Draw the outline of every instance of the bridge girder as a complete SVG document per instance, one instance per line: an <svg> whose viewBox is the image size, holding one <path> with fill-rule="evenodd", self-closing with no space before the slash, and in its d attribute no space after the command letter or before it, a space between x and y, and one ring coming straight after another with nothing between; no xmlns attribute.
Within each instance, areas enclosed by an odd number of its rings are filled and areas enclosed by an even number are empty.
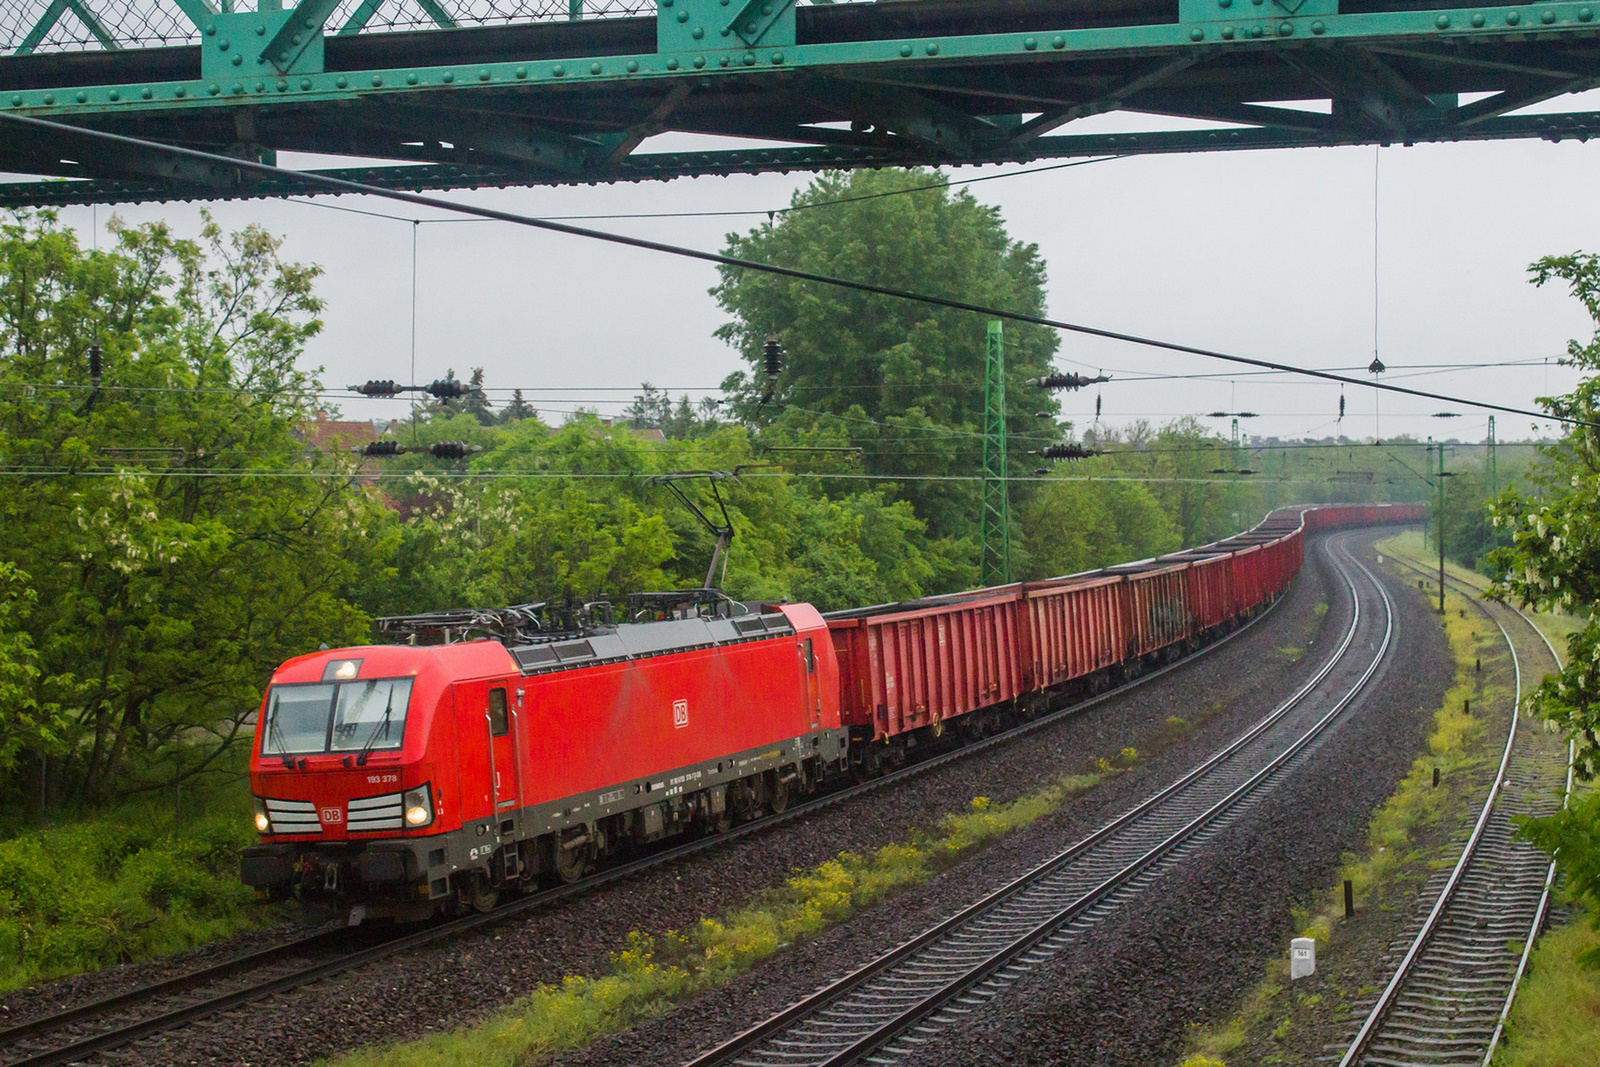
<svg viewBox="0 0 1600 1067"><path fill-rule="evenodd" d="M991 163L1074 156L1530 137L1585 139L1600 132L1600 113L1534 117L1512 112L1560 95L1600 85L1600 0L1492 7L1442 7L1443 0L1345 0L1249 0L923 0L796 7L785 0L655 0L649 15L596 19L569 5L560 20L469 27L463 17L478 0L430 0L422 9L435 29L365 32L386 0L302 0L290 10L214 10L209 0L0 0L0 5L38 5L38 20L1 22L0 109L259 160L287 151L400 162L327 171L385 186L411 189L652 180L691 175L910 164ZM80 137L8 130L0 142L0 170L44 178L0 185L0 206L288 195L296 183L92 146ZM1077 119L1118 109L1236 124L1233 128L1110 135L1071 132ZM159 3L191 30L182 43L151 47L117 39L115 4ZM774 146L662 152L637 151L651 135L675 131L775 142ZM58 28L71 16L82 25L80 50L65 50ZM1325 113L1272 104L1327 100Z"/></svg>

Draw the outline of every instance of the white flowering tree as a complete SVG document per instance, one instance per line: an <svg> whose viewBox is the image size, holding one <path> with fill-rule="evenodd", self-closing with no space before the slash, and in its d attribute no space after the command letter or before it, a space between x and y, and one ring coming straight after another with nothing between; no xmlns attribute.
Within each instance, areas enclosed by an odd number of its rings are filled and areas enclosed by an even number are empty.
<svg viewBox="0 0 1600 1067"><path fill-rule="evenodd" d="M258 227L227 235L207 220L196 240L181 239L164 225L111 226L111 249L90 253L50 214L0 223L0 530L0 793L26 802L37 796L37 768L47 760L52 803L88 803L213 769L252 716L270 669L289 655L362 637L366 623L347 595L385 524L381 509L343 475L340 465L308 450L294 432L317 404L315 375L297 367L304 343L318 331L317 269L281 261L278 242Z"/></svg>
<svg viewBox="0 0 1600 1067"><path fill-rule="evenodd" d="M1530 708L1575 741L1575 774L1588 781L1600 774L1600 621L1593 616L1600 599L1600 430L1578 425L1560 443L1545 450L1545 463L1530 476L1542 491L1535 497L1509 492L1491 507L1491 521L1511 536L1511 548L1498 550L1491 558L1504 574L1495 591L1538 609L1561 609L1589 618L1587 627L1569 637L1565 669L1545 679L1530 698ZM1600 380L1591 375L1600 369L1600 256L1577 254L1542 259L1531 268L1535 284L1564 283L1596 322L1596 333L1588 342L1570 341L1564 362L1589 373L1572 393L1539 401L1552 414L1600 423ZM1587 898L1596 921L1600 925L1600 793L1588 792L1555 816L1528 822L1524 832L1544 848L1556 853L1574 891ZM1600 965L1600 953L1580 956L1590 966Z"/></svg>

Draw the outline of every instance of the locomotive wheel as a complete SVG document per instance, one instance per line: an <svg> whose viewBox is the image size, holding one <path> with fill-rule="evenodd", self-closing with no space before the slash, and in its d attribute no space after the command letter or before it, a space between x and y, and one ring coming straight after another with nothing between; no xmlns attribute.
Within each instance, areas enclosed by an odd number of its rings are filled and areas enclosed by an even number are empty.
<svg viewBox="0 0 1600 1067"><path fill-rule="evenodd" d="M474 872L465 879L461 892L465 904L479 913L486 913L493 910L499 904L500 894L498 887L492 885L486 877L479 873Z"/></svg>
<svg viewBox="0 0 1600 1067"><path fill-rule="evenodd" d="M571 884L577 882L587 873L589 865L588 851L586 847L568 849L557 846L554 850L555 854L553 866L557 878L564 884Z"/></svg>
<svg viewBox="0 0 1600 1067"><path fill-rule="evenodd" d="M770 791L769 804L770 809L773 814L780 814L787 809L789 802L789 784L781 778L776 778Z"/></svg>

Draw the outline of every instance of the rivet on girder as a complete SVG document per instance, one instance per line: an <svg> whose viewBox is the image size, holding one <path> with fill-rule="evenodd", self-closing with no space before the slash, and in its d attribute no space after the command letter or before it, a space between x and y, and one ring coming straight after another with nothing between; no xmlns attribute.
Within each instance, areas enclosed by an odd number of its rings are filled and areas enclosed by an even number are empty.
<svg viewBox="0 0 1600 1067"><path fill-rule="evenodd" d="M1263 33L1261 25L1256 25L1251 27L1249 33L1252 38L1260 38Z"/></svg>
<svg viewBox="0 0 1600 1067"><path fill-rule="evenodd" d="M1583 7L1578 10L1578 17L1579 21L1587 23L1593 19L1593 11L1587 7Z"/></svg>
<svg viewBox="0 0 1600 1067"><path fill-rule="evenodd" d="M480 69L478 76L478 80L485 82L491 80L492 76L491 72L487 69ZM592 66L591 71L593 73L598 73ZM598 67L598 64L593 65Z"/></svg>
<svg viewBox="0 0 1600 1067"><path fill-rule="evenodd" d="M1037 46L1037 40L1033 37L1028 37L1023 41L1024 48L1029 51L1036 50Z"/></svg>
<svg viewBox="0 0 1600 1067"><path fill-rule="evenodd" d="M1521 18L1520 13L1516 11L1511 11L1506 14L1505 20L1508 25L1514 26L1520 24Z"/></svg>
<svg viewBox="0 0 1600 1067"><path fill-rule="evenodd" d="M187 91L184 86L179 86L174 91L174 96L180 99L186 97Z"/></svg>
<svg viewBox="0 0 1600 1067"><path fill-rule="evenodd" d="M692 39L701 40L704 36L704 28L696 26L691 32Z"/></svg>
<svg viewBox="0 0 1600 1067"><path fill-rule="evenodd" d="M1481 13L1475 13L1471 19L1471 23L1474 28L1482 28L1485 24L1485 16Z"/></svg>
<svg viewBox="0 0 1600 1067"><path fill-rule="evenodd" d="M1231 26L1225 26L1221 29L1220 33L1223 39L1228 40L1234 39L1235 35L1235 29Z"/></svg>
<svg viewBox="0 0 1600 1067"><path fill-rule="evenodd" d="M1053 49L1063 49L1065 44L1064 36L1058 35L1052 38L1051 44Z"/></svg>
<svg viewBox="0 0 1600 1067"><path fill-rule="evenodd" d="M207 91L210 96L217 96L220 92L220 86L215 83L212 83L208 85Z"/></svg>
<svg viewBox="0 0 1600 1067"><path fill-rule="evenodd" d="M255 31L258 36L264 36L265 32L265 28L264 24L259 24L255 27Z"/></svg>
<svg viewBox="0 0 1600 1067"><path fill-rule="evenodd" d="M756 57L752 52L746 52L742 58L743 64L747 66L755 65Z"/></svg>
<svg viewBox="0 0 1600 1067"><path fill-rule="evenodd" d="M1435 24L1437 28L1441 30L1448 29L1450 25L1450 19L1448 15L1441 15L1436 18Z"/></svg>
<svg viewBox="0 0 1600 1067"><path fill-rule="evenodd" d="M243 57L241 54L236 54L232 57L231 64L237 66L242 65Z"/></svg>
<svg viewBox="0 0 1600 1067"><path fill-rule="evenodd" d="M224 39L219 42L218 46L219 50L225 52L229 50L231 46L231 42L227 39Z"/></svg>
<svg viewBox="0 0 1600 1067"><path fill-rule="evenodd" d="M528 69L524 66L519 66L515 69L514 74L517 79L525 79L528 75ZM629 65L633 69L637 69L637 64L633 63Z"/></svg>
<svg viewBox="0 0 1600 1067"><path fill-rule="evenodd" d="M1552 10L1546 9L1541 12L1541 21L1548 26L1556 21L1556 13Z"/></svg>
<svg viewBox="0 0 1600 1067"><path fill-rule="evenodd" d="M112 89L109 95L109 99L113 102L118 102L121 98L121 94L119 90ZM18 102L20 103L20 98L18 98Z"/></svg>
<svg viewBox="0 0 1600 1067"><path fill-rule="evenodd" d="M310 91L312 88L312 84L311 80L307 78L303 78L300 82L300 89L303 91Z"/></svg>
<svg viewBox="0 0 1600 1067"><path fill-rule="evenodd" d="M346 89L348 86L348 79L344 76L340 75L336 80L336 86L340 89Z"/></svg>
<svg viewBox="0 0 1600 1067"><path fill-rule="evenodd" d="M12 106L17 107L21 107L23 103L23 97L19 94L17 94L12 96Z"/></svg>
<svg viewBox="0 0 1600 1067"><path fill-rule="evenodd" d="M81 104L86 103L88 98L87 92L79 91L75 96L76 101Z"/></svg>
<svg viewBox="0 0 1600 1067"><path fill-rule="evenodd" d="M598 75L602 73L602 66L599 62L595 62L590 65L589 71L591 75Z"/></svg>
<svg viewBox="0 0 1600 1067"><path fill-rule="evenodd" d="M230 92L235 95L241 94L245 91L241 83L234 83L230 88Z"/></svg>
<svg viewBox="0 0 1600 1067"><path fill-rule="evenodd" d="M679 61L675 58L669 58L666 64L668 71L676 71L679 67Z"/></svg>
<svg viewBox="0 0 1600 1067"><path fill-rule="evenodd" d="M408 85L416 85L418 82L418 76L413 72L407 74L406 81Z"/></svg>
<svg viewBox="0 0 1600 1067"><path fill-rule="evenodd" d="M455 75L453 71L445 71L442 76L443 83L449 84L453 83L455 79Z"/></svg>
<svg viewBox="0 0 1600 1067"><path fill-rule="evenodd" d="M689 14L687 11L680 11L677 16L677 20L680 24L688 22Z"/></svg>
<svg viewBox="0 0 1600 1067"><path fill-rule="evenodd" d="M693 60L693 65L696 69L700 69L704 67L706 61L704 56L696 56Z"/></svg>
<svg viewBox="0 0 1600 1067"><path fill-rule="evenodd" d="M937 54L939 50L937 43L928 43L925 49L927 55L932 56Z"/></svg>
<svg viewBox="0 0 1600 1067"><path fill-rule="evenodd" d="M558 64L552 69L552 74L556 77L563 77L565 73L564 65Z"/></svg>
<svg viewBox="0 0 1600 1067"><path fill-rule="evenodd" d="M1278 31L1279 36L1285 37L1293 35L1293 24L1287 21L1284 21L1279 24Z"/></svg>
<svg viewBox="0 0 1600 1067"><path fill-rule="evenodd" d="M771 56L771 63L774 65L782 65L784 61L783 53L779 52L774 52Z"/></svg>
<svg viewBox="0 0 1600 1067"><path fill-rule="evenodd" d="M728 67L731 61L728 55L724 54L719 57L719 65L724 68Z"/></svg>
<svg viewBox="0 0 1600 1067"><path fill-rule="evenodd" d="M900 56L909 58L911 55L913 50L910 44L903 44L900 48Z"/></svg>
<svg viewBox="0 0 1600 1067"><path fill-rule="evenodd" d="M53 105L55 101L54 95L48 93L43 96L43 103L46 105Z"/></svg>
<svg viewBox="0 0 1600 1067"><path fill-rule="evenodd" d="M1191 29L1190 37L1192 41L1199 42L1203 40L1205 35L1203 30L1199 28Z"/></svg>
<svg viewBox="0 0 1600 1067"><path fill-rule="evenodd" d="M1322 35L1325 31L1326 28L1324 23L1319 20L1312 22L1311 29L1314 35Z"/></svg>
<svg viewBox="0 0 1600 1067"><path fill-rule="evenodd" d="M371 77L371 84L375 87L381 87L383 83L382 76L376 74Z"/></svg>
<svg viewBox="0 0 1600 1067"><path fill-rule="evenodd" d="M153 89L146 87L142 89L140 94L142 99L149 100L153 97Z"/></svg>

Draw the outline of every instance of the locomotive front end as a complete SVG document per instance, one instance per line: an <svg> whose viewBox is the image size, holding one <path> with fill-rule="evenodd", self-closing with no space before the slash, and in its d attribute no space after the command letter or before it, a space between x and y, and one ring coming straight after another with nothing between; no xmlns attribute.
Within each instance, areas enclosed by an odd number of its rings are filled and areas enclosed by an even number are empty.
<svg viewBox="0 0 1600 1067"><path fill-rule="evenodd" d="M350 912L351 922L366 916L424 917L448 886L447 838L459 826L454 759L439 756L451 752L450 682L485 656L503 668L504 648L486 643L444 649L377 646L323 652L289 661L273 675L258 718L250 772L259 844L242 851L241 879L266 899L290 897Z"/></svg>

